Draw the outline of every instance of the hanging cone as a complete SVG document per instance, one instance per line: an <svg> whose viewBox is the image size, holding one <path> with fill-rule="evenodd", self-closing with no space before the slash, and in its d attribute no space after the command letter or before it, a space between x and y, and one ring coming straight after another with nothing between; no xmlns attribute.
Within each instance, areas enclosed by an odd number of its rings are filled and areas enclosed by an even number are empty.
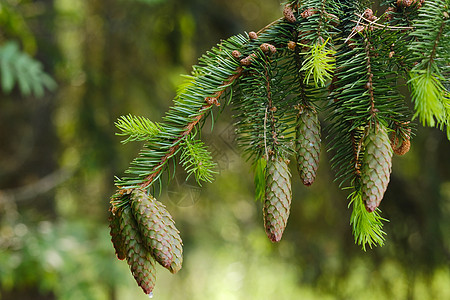
<svg viewBox="0 0 450 300"><path fill-rule="evenodd" d="M128 206L122 210L120 217L120 224L121 234L124 238L124 243L127 250L126 255L126 259L132 273L137 283L143 290L146 294L150 294L154 288L156 280L156 272L154 260L150 253L143 245L141 236L138 229L138 225L134 218L130 207Z"/></svg>
<svg viewBox="0 0 450 300"><path fill-rule="evenodd" d="M118 259L123 260L126 258L126 251L124 242L124 238L121 233L120 228L120 221L121 215L122 213L120 209L114 214L112 212L112 205L109 210L110 214L108 219L109 221L111 240L115 249L115 252Z"/></svg>
<svg viewBox="0 0 450 300"><path fill-rule="evenodd" d="M297 168L301 179L304 185L309 186L314 182L319 163L320 146L321 142L320 135L320 125L317 113L314 109L308 108L303 108L298 115L296 129L296 141L295 145L297 164Z"/></svg>
<svg viewBox="0 0 450 300"><path fill-rule="evenodd" d="M263 210L265 231L267 235L272 242L276 242L280 241L283 233L286 226L290 211L291 197L291 187L290 174L286 160L280 157L277 158L273 157L267 161L265 199Z"/></svg>
<svg viewBox="0 0 450 300"><path fill-rule="evenodd" d="M399 156L406 154L410 149L411 144L410 141L410 137L408 136L403 137L401 136L397 136L393 131L390 136L390 141L393 152L397 155L401 155Z"/></svg>
<svg viewBox="0 0 450 300"><path fill-rule="evenodd" d="M166 225L167 232L171 239L172 251L173 257L172 262L168 268L169 271L174 274L178 272L182 268L183 256L183 244L179 232L175 226L175 222L169 212L164 208L161 212L163 216L164 222Z"/></svg>
<svg viewBox="0 0 450 300"><path fill-rule="evenodd" d="M379 205L387 188L390 178L393 151L391 147L389 138L385 128L383 125L379 125L370 127L364 141L364 152L361 170L362 198L365 204L366 210L369 212L373 212Z"/></svg>
<svg viewBox="0 0 450 300"><path fill-rule="evenodd" d="M162 212L165 208L164 205L141 189L134 189L131 197L132 201L131 206L141 234L144 244L154 257L156 261L166 268L170 268L173 258L172 239L169 233L169 229L165 224Z"/></svg>

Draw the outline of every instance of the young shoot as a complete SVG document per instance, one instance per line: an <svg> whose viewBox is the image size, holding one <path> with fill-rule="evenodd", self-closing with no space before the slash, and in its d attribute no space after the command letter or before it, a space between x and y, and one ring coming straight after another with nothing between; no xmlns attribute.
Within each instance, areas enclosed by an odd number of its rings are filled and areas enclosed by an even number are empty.
<svg viewBox="0 0 450 300"><path fill-rule="evenodd" d="M389 221L381 217L379 213L381 211L377 208L374 212L368 212L365 207L364 203L362 199L361 190L359 189L349 195L350 200L349 207L353 204L353 210L351 215L350 224L352 227L353 234L355 238L355 243L362 246L363 250L366 251L366 243L371 248L378 245L383 247L386 233L382 229L383 225L382 221Z"/></svg>
<svg viewBox="0 0 450 300"><path fill-rule="evenodd" d="M446 91L446 90L442 83L436 75L428 71L422 72L412 71L410 74L410 78L409 82L411 83L412 91L412 98L414 102L416 111L414 118L418 117L422 124L433 127L436 126L449 125L448 107L450 107L450 98Z"/></svg>
<svg viewBox="0 0 450 300"><path fill-rule="evenodd" d="M123 144L127 143L131 141L145 141L159 134L161 130L161 126L157 123L153 122L146 118L141 116L134 116L130 114L126 116L121 116L115 124L115 126L122 132L116 133L116 135L123 136L128 136L128 138L122 141Z"/></svg>
<svg viewBox="0 0 450 300"><path fill-rule="evenodd" d="M192 141L189 137L185 139L183 148L180 159L181 164L188 174L187 180L193 173L197 182L201 187L201 181L211 183L215 177L213 175L218 173L215 170L217 164L213 160L210 152L206 148L206 147L202 141L192 139Z"/></svg>
<svg viewBox="0 0 450 300"><path fill-rule="evenodd" d="M305 71L305 77L304 82L308 84L312 74L314 82L315 87L324 87L327 80L331 79L335 68L335 57L336 51L327 48L327 44L329 40L328 38L323 44L316 43L307 54L307 58L306 58L300 71Z"/></svg>

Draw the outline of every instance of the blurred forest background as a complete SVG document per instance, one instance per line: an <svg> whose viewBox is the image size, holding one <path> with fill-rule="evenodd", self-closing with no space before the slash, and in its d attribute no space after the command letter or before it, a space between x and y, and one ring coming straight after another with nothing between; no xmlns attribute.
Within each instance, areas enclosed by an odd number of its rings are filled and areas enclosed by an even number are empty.
<svg viewBox="0 0 450 300"><path fill-rule="evenodd" d="M114 175L120 175L142 146L138 143L123 145L115 134L114 122L119 116L131 113L159 121L169 106L183 74L188 74L200 55L224 38L246 31L257 30L281 16L280 1L244 0L34 0L0 0L0 62L1 66L0 113L0 299L77 299L146 299L130 274L127 264L116 259L110 239L107 221L109 198L114 191ZM350 212L346 195L334 184L326 150L323 146L318 178L311 188L304 188L293 170L293 204L288 226L281 242L273 245L266 237L263 226L261 204L255 202L253 181L250 166L240 158L234 139L232 112L225 110L216 124L214 133L205 130L204 136L218 164L218 174L215 182L200 189L180 175L158 198L167 205L176 221L185 245L185 264L176 276L159 267L154 298L159 299L450 299L450 143L441 131L419 126L410 152L403 157L395 157L390 185L381 205L382 215L391 221L383 227L387 233L386 246L364 252L354 243L349 222ZM33 85L22 79L27 76Z"/></svg>

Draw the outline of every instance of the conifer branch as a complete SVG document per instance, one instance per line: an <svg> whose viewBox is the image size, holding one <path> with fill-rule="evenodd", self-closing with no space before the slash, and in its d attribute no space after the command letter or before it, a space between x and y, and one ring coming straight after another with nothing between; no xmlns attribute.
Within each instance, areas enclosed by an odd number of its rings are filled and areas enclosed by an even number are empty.
<svg viewBox="0 0 450 300"><path fill-rule="evenodd" d="M202 106L194 120L187 124L184 131L180 135L173 143L168 152L164 155L159 164L158 164L153 168L152 173L145 178L143 183L139 186L142 188L146 188L153 183L163 169L162 167L166 164L167 160L173 156L181 145L180 141L184 139L189 135L205 114L212 106L214 102L211 102L211 99L218 99L225 91L242 73L242 67L237 67L235 74L231 75L228 79L219 89L212 97L205 97L205 101L207 104Z"/></svg>
<svg viewBox="0 0 450 300"><path fill-rule="evenodd" d="M371 58L370 48L371 46L370 42L366 36L364 39L364 49L366 53L366 63L368 79L366 86L369 92L370 109L370 113L373 119L375 117L376 112L375 103L373 85L373 78L374 74L372 73Z"/></svg>
<svg viewBox="0 0 450 300"><path fill-rule="evenodd" d="M129 140L146 141L144 148L126 171L130 176L117 179L118 192L111 198L112 212L129 206L133 190L149 189L176 156L180 154L180 162L190 177L193 173L198 183L212 181L215 165L209 152L197 136L203 124L201 120L211 112L212 107L221 105L220 99L226 91L231 89L233 96L230 100L234 113L238 144L254 167L255 199L264 199L264 222L268 236L273 241L280 241L289 216L291 197L289 158L295 155L302 183L309 186L314 181L320 150L321 129L317 112L324 105L326 110L328 149L332 155L331 164L340 187L353 190L349 196L352 213L350 222L356 243L364 248L384 244L383 220L378 209L389 182L393 153L403 155L409 150L411 135L411 114L398 88L399 82L406 78L411 87L416 116L425 124L442 128L447 125L447 134L450 140L450 98L447 85L450 37L447 33L450 20L448 13L449 4L440 0L427 0L423 6L420 1L398 0L386 0L384 4L389 6L379 19L374 14L368 0L303 0L288 0L282 16L258 31L232 37L202 56L185 84L181 85L171 107L161 122L155 123L143 118L131 116L123 117L115 124ZM181 253L181 241L179 240L177 253ZM177 260L177 271L181 266L181 260Z"/></svg>
<svg viewBox="0 0 450 300"><path fill-rule="evenodd" d="M307 88L307 83L306 85L305 80L304 73L299 71L297 73L297 84L299 88L298 95L300 99L298 100L304 105L305 105L309 102L307 94L308 89ZM297 69L299 70L301 69L303 64L303 60L301 56L301 51L300 46L299 48L300 43L298 43L298 34L295 34L295 40L294 57Z"/></svg>

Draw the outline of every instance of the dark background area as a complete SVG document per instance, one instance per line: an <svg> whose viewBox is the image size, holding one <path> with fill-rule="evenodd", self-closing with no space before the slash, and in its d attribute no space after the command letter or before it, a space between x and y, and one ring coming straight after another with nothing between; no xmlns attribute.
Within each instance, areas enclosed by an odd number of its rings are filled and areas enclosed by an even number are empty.
<svg viewBox="0 0 450 300"><path fill-rule="evenodd" d="M131 113L159 121L171 103L183 74L189 73L199 56L222 39L246 31L256 31L283 14L279 1L238 0L222 1L191 0L187 1L163 0L44 0L40 1L2 0L0 4L0 45L15 39L25 51L44 63L44 69L58 82L58 87L41 98L23 96L17 88L10 93L0 93L0 299L146 299L134 281L125 262L116 260L110 239L107 221L109 198L114 191L114 175L121 175L142 145L138 143L122 145L113 124L119 116ZM182 174L163 190L159 199L167 205L181 232L185 252L183 269L175 276L158 267L155 299L450 299L450 143L443 132L418 125L410 153L394 159L391 181L381 206L382 216L390 220L384 227L387 234L385 246L364 251L354 243L349 222L350 214L346 192L340 191L334 182L325 145L322 149L319 175L312 187L307 188L302 185L293 165L293 201L288 226L280 244L272 244L264 233L261 204L254 201L254 188L250 165L241 158L234 141L231 113L227 108L222 114L211 132L206 129L203 136L218 165L219 172L214 183L198 188L193 181L185 182Z"/></svg>

